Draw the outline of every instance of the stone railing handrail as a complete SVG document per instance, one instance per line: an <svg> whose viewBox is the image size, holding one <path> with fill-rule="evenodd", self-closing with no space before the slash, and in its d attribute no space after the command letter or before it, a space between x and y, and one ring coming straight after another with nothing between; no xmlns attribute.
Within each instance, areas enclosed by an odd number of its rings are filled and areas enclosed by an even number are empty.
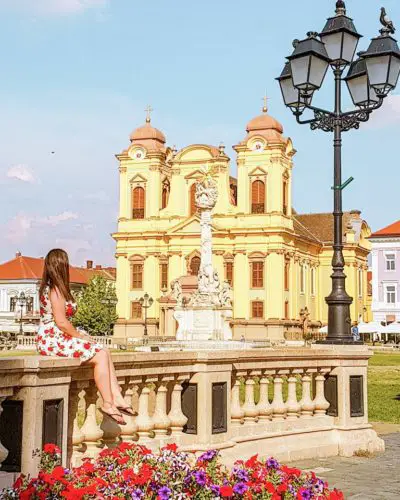
<svg viewBox="0 0 400 500"><path fill-rule="evenodd" d="M137 441L153 449L174 441L184 449L198 451L213 448L221 449L227 461L256 453L265 454L267 449L276 446L278 458L311 457L315 455L349 454L363 446L374 451L383 447L368 423L366 375L368 360L372 353L365 347L329 346L318 345L311 348L284 348L229 351L122 352L113 354L117 377L126 402L138 412L138 417L125 417L128 425L121 427L106 418L99 424L96 409L100 403L91 367L80 367L80 360L34 356L0 358L0 407L12 411L12 401L23 401L21 471L33 474L37 471L37 460L32 458L32 450L41 448L43 440L57 443L63 448L63 465L78 465L84 457L96 457L102 447L112 447L120 440ZM0 421L0 464L6 460L8 447L13 445ZM350 436L349 444L344 444L343 435ZM285 449L278 443L285 435ZM349 400L350 388L356 401ZM327 396L336 400L330 406Z"/></svg>

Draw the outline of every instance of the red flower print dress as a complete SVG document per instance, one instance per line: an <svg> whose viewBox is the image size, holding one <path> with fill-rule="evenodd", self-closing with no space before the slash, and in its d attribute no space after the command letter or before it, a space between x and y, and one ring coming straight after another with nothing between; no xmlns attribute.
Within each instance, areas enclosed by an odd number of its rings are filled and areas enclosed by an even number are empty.
<svg viewBox="0 0 400 500"><path fill-rule="evenodd" d="M49 288L46 288L43 294L40 298L40 324L36 340L38 353L42 355L73 358L77 358L82 361L86 361L90 359L103 348L100 344L90 342L64 334L56 325L53 314L49 294ZM70 302L66 302L66 316L69 321L77 311L77 304Z"/></svg>

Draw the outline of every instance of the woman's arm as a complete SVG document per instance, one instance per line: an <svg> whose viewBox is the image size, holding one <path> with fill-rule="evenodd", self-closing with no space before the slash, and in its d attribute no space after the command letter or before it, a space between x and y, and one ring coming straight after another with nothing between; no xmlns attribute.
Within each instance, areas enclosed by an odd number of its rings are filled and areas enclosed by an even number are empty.
<svg viewBox="0 0 400 500"><path fill-rule="evenodd" d="M77 331L71 323L66 317L65 310L65 299L56 288L50 291L50 300L52 308L54 319L57 326L63 333L69 336L86 340L89 340Z"/></svg>

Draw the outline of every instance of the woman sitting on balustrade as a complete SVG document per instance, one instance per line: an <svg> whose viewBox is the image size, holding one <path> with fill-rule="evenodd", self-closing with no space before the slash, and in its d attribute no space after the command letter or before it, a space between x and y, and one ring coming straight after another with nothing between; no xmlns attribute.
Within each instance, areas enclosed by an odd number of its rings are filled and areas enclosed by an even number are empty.
<svg viewBox="0 0 400 500"><path fill-rule="evenodd" d="M122 425L126 424L121 413L131 416L135 414L132 407L126 405L117 380L113 363L109 351L96 342L85 331L75 329L70 321L78 308L70 291L69 272L69 261L67 253L60 249L52 249L45 258L43 275L39 294L40 298L40 325L37 337L37 349L40 355L74 358L80 359L83 364L94 365L94 380L103 400L103 404L100 409L102 413Z"/></svg>

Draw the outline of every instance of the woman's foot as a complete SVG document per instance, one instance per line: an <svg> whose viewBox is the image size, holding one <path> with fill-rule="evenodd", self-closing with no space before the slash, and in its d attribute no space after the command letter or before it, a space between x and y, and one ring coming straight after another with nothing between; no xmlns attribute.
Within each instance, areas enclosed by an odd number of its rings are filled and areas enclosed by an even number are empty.
<svg viewBox="0 0 400 500"><path fill-rule="evenodd" d="M129 416L133 417L138 415L138 412L135 412L131 406L117 406L117 409L122 413L128 416Z"/></svg>
<svg viewBox="0 0 400 500"><path fill-rule="evenodd" d="M100 407L100 410L102 414L110 418L115 421L118 425L126 425L126 423L122 415L118 409L112 403L108 402L104 402L102 407Z"/></svg>

